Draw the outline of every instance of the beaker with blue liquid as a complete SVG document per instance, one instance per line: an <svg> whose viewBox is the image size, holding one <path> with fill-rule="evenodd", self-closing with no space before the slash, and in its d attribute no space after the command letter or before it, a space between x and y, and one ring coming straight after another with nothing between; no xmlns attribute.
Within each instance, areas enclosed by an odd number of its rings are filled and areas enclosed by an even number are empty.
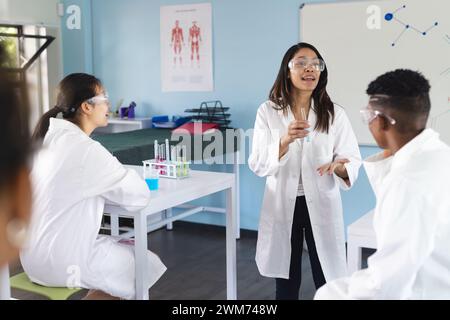
<svg viewBox="0 0 450 320"><path fill-rule="evenodd" d="M149 188L149 190L154 191L158 190L159 188L159 170L153 168L149 166L144 166L144 178Z"/></svg>

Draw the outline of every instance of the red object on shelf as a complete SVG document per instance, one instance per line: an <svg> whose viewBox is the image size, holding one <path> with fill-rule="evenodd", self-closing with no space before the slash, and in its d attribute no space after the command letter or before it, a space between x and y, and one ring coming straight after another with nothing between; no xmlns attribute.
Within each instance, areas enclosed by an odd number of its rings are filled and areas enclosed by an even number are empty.
<svg viewBox="0 0 450 320"><path fill-rule="evenodd" d="M205 133L205 132L213 129L217 129L221 126L215 123L194 122L189 122L181 126L174 130L173 131L174 133L181 134L185 133L185 131L187 131L191 134L201 134Z"/></svg>

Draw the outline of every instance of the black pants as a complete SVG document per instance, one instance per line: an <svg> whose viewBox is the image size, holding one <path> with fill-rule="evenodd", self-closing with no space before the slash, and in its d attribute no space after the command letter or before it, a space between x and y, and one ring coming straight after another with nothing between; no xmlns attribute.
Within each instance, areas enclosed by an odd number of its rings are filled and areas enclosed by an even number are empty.
<svg viewBox="0 0 450 320"><path fill-rule="evenodd" d="M313 277L314 282L317 289L324 285L326 283L317 253L307 206L305 196L297 197L296 201L292 228L291 243L291 255L289 279L276 278L276 300L298 300L299 293L301 282L301 268L303 245L303 240L305 236L308 249Z"/></svg>

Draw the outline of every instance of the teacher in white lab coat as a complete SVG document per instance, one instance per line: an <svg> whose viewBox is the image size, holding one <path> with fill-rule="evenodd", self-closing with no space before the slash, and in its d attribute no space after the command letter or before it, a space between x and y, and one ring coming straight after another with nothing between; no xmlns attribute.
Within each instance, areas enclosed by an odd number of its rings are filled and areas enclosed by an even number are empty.
<svg viewBox="0 0 450 320"><path fill-rule="evenodd" d="M323 58L315 47L306 43L300 43L291 47L285 54L276 80L270 93L270 100L261 105L257 113L251 154L249 158L249 168L260 177L267 177L259 224L256 258L256 262L261 275L276 278L276 299L298 299L301 280L301 260L304 237L308 248L314 281L317 288L329 281L346 275L346 260L343 215L339 186L346 190L352 186L357 178L361 160L358 144L349 121L343 108L334 104L326 91L328 72Z"/></svg>
<svg viewBox="0 0 450 320"><path fill-rule="evenodd" d="M145 207L149 202L149 191L145 182L135 171L124 168L106 149L89 137L95 128L104 126L108 124L109 101L101 82L93 76L85 74L71 74L60 82L57 105L43 116L33 135L36 140L43 139L43 147L34 160L32 172L32 181L34 189L33 213L30 228L30 237L25 250L21 254L21 261L25 271L32 281L45 286L62 287L79 287L91 289L86 299L107 299L114 298L131 299L135 298L135 265L134 248L120 243L108 236L98 236L106 200L115 203L131 211L137 211ZM167 269L156 255L148 251L149 265L147 287L153 285ZM62 119L54 117L62 113Z"/></svg>

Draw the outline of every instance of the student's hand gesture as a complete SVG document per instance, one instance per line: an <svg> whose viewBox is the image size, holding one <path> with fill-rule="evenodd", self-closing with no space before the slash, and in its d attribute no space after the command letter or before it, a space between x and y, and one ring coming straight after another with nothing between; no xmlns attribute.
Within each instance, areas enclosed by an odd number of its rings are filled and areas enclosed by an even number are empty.
<svg viewBox="0 0 450 320"><path fill-rule="evenodd" d="M320 176L322 176L325 174L331 175L334 173L340 177L344 179L348 178L348 174L346 169L345 167L345 163L351 162L347 159L338 159L330 163L324 165L318 168L317 170Z"/></svg>

